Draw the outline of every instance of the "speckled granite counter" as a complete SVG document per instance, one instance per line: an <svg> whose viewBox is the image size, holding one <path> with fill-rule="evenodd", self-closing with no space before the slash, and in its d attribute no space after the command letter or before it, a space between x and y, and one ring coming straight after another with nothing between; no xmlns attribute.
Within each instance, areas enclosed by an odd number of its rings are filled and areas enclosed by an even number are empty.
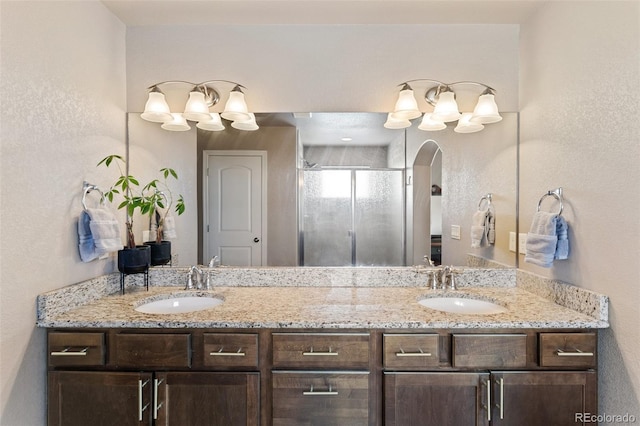
<svg viewBox="0 0 640 426"><path fill-rule="evenodd" d="M117 273L41 295L38 299L38 326L54 328L78 327L83 328L314 328L594 328L607 328L607 297L571 286L569 301L563 306L516 285L515 270L464 269L461 274L456 295L494 301L508 309L506 313L486 315L451 314L430 309L416 303L421 297L439 295L442 291L428 290L424 285L425 278L413 268L260 268L248 269L232 268L215 271L214 289L209 292L225 300L222 304L206 310L182 314L146 314L135 311L135 307L150 300L205 292L186 291L182 289L185 270L176 268L153 271L151 288L147 291L134 283L124 296L117 294Z"/></svg>

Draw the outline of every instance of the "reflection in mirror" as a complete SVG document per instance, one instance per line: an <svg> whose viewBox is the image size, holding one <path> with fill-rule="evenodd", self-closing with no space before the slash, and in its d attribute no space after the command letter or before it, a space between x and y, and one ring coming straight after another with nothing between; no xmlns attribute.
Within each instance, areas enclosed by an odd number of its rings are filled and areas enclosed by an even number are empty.
<svg viewBox="0 0 640 426"><path fill-rule="evenodd" d="M256 115L260 129L254 132L240 132L231 128L218 132L198 131L198 203L203 206L204 175L203 151L257 150L267 152L267 185L266 232L260 239L268 247L265 266L323 265L328 266L369 265L422 265L425 255L444 264L467 265L469 253L508 266L515 266L515 254L508 251L508 233L516 230L517 113L503 113L503 120L476 134L457 134L450 128L437 132L420 131L416 126L398 130L384 129L385 113L317 113L307 114L276 113ZM488 192L493 193L496 212L496 245L471 249L469 234L471 219L480 197ZM203 260L203 245L208 224L200 211L199 216L199 260ZM460 239L451 237L451 225L461 227Z"/></svg>

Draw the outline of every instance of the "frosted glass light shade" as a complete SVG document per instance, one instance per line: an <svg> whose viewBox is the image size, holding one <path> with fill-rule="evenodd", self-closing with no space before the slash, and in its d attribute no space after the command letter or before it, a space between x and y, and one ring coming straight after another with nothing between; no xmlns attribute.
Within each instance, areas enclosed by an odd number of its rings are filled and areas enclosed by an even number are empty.
<svg viewBox="0 0 640 426"><path fill-rule="evenodd" d="M395 105L394 112L392 113L392 117L397 120L410 120L419 117L421 113L418 108L417 102L414 96L413 90L409 88L401 90Z"/></svg>
<svg viewBox="0 0 640 426"><path fill-rule="evenodd" d="M210 118L208 105L206 103L205 98L203 93L198 91L193 91L189 93L189 98L186 104L184 112L182 116L187 120L196 121L209 120Z"/></svg>
<svg viewBox="0 0 640 426"><path fill-rule="evenodd" d="M485 94L480 96L473 112L471 122L485 124L498 122L503 119L499 114L498 108L493 94Z"/></svg>
<svg viewBox="0 0 640 426"><path fill-rule="evenodd" d="M471 133L480 131L484 128L483 124L470 122L471 116L472 118L472 113L463 113L459 120L457 125L454 129L455 132L460 133Z"/></svg>
<svg viewBox="0 0 640 426"><path fill-rule="evenodd" d="M387 119L383 126L388 129L401 129L406 128L411 126L411 122L407 119L398 119L393 117L393 113L389 113L387 117Z"/></svg>
<svg viewBox="0 0 640 426"><path fill-rule="evenodd" d="M258 130L259 126L257 124L255 119L255 115L253 113L249 113L250 119L248 120L241 120L232 122L231 126L236 129L240 130L249 131L253 131Z"/></svg>
<svg viewBox="0 0 640 426"><path fill-rule="evenodd" d="M225 129L225 128L221 121L220 115L217 113L209 113L209 119L200 121L195 126L203 130L214 131L221 131Z"/></svg>
<svg viewBox="0 0 640 426"><path fill-rule="evenodd" d="M445 91L440 93L432 115L433 119L444 122L450 122L459 119L461 115L459 111L454 92L449 91Z"/></svg>
<svg viewBox="0 0 640 426"><path fill-rule="evenodd" d="M148 95L148 99L145 105L144 111L141 115L142 119L152 122L156 122L163 123L172 119L169 106L166 101L164 94L159 92L150 92Z"/></svg>
<svg viewBox="0 0 640 426"><path fill-rule="evenodd" d="M162 124L161 128L172 131L187 131L191 129L191 128L186 121L183 116L179 113L171 113L172 119Z"/></svg>
<svg viewBox="0 0 640 426"><path fill-rule="evenodd" d="M425 113L421 123L418 127L418 129L426 131L437 131L445 129L447 127L444 122L433 119L432 113Z"/></svg>
<svg viewBox="0 0 640 426"><path fill-rule="evenodd" d="M244 98L244 94L238 90L232 90L230 94L225 106L223 113L221 114L222 118L232 121L246 121L251 119L251 118L248 112L248 108Z"/></svg>

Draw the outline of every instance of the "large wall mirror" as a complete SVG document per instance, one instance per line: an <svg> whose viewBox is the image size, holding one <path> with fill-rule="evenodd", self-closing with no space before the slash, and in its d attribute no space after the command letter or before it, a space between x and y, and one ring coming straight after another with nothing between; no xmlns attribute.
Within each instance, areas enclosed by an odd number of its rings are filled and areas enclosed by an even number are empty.
<svg viewBox="0 0 640 426"><path fill-rule="evenodd" d="M198 169L198 258L205 261L214 254L221 255L223 263L238 264L258 263L264 266L399 266L421 264L427 255L437 263L467 265L469 254L509 267L516 266L515 253L509 250L509 232L516 232L517 166L517 113L504 113L502 122L487 125L480 133L456 134L451 126L435 133L417 129L418 119L410 128L392 130L383 128L386 113L273 113L256 115L260 130L249 132L229 128L219 132L197 131ZM470 234L472 216L487 193L492 194L496 236L495 243L472 249ZM260 232L241 234L238 245L211 243L213 227L253 229L260 222ZM261 205L259 222L250 219L246 207ZM260 187L260 196L253 194Z"/></svg>

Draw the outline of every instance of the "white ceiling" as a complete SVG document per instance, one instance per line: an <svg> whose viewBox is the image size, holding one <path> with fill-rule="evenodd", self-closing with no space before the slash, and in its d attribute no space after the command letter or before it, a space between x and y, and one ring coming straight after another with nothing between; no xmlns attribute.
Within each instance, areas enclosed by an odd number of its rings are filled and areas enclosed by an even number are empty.
<svg viewBox="0 0 640 426"><path fill-rule="evenodd" d="M524 1L502 0L495 1L473 0L352 0L212 0L202 1L180 0L104 0L102 1L126 26L175 25L218 24L253 25L318 24L517 24L527 19L535 9L549 0L528 0Z"/></svg>

